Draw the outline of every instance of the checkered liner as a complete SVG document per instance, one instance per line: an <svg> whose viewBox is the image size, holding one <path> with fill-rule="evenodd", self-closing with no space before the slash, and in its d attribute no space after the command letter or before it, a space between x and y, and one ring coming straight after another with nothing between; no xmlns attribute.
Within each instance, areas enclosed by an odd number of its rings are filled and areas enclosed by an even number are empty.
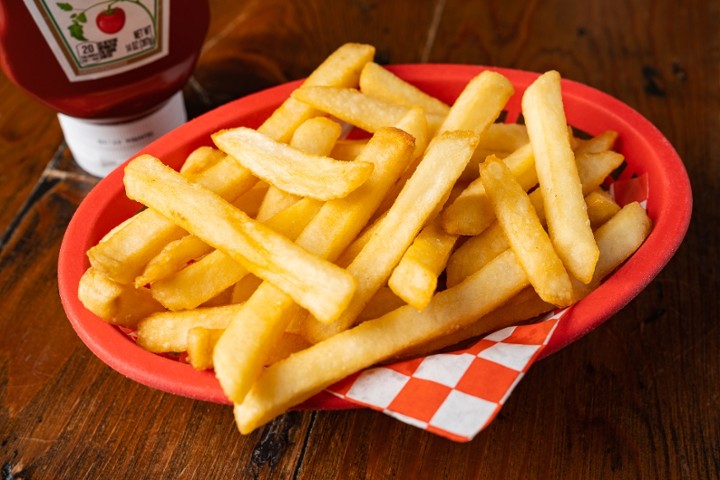
<svg viewBox="0 0 720 480"><path fill-rule="evenodd" d="M329 392L350 402L380 411L409 424L458 442L470 441L493 420L508 397L549 341L557 325L570 310L563 309L547 315L533 324L505 328L486 336L468 349L448 353L438 354L363 371L349 377L329 388ZM644 204L648 196L646 175L636 176L626 170L621 177L607 185L620 206L636 200Z"/></svg>
<svg viewBox="0 0 720 480"><path fill-rule="evenodd" d="M551 314L533 324L506 328L490 334L469 348L451 353L438 354L366 370L347 378L331 387L328 391L348 401L380 411L407 423L459 442L467 442L492 421L516 385L547 343L560 319L568 309Z"/></svg>

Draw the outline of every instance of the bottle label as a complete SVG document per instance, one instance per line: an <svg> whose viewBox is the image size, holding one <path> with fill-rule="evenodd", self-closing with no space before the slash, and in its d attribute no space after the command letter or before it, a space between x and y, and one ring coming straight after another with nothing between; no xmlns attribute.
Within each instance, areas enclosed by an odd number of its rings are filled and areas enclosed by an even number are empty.
<svg viewBox="0 0 720 480"><path fill-rule="evenodd" d="M67 1L23 0L60 65L71 82L93 80L128 71L158 60L168 54L170 0L73 0Z"/></svg>

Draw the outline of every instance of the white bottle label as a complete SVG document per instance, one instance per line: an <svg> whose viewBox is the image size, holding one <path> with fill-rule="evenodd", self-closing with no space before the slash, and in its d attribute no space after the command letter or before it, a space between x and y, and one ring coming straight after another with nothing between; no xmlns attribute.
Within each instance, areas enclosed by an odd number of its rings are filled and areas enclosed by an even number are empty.
<svg viewBox="0 0 720 480"><path fill-rule="evenodd" d="M98 79L128 71L158 60L168 54L170 0L71 0L67 1L23 0L70 82Z"/></svg>

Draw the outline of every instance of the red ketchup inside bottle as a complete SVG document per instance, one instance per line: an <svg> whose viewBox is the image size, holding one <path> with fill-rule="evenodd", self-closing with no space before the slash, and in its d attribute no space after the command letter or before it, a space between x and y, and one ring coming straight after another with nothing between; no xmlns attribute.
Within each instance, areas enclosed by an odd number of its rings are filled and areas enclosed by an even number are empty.
<svg viewBox="0 0 720 480"><path fill-rule="evenodd" d="M194 69L208 26L210 13L207 0L67 0L0 0L0 65L11 81L57 112L66 141L77 163L92 175L104 176L152 141L185 122L187 118L181 91Z"/></svg>

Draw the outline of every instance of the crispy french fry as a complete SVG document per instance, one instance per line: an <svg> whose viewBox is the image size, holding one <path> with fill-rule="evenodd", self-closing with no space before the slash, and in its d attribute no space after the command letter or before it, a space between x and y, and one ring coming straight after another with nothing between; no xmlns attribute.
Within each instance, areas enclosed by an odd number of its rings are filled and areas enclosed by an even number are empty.
<svg viewBox="0 0 720 480"><path fill-rule="evenodd" d="M150 156L140 156L131 161L125 169L125 185L128 196L159 212L214 247L223 251L256 275L270 281L286 291L301 305L326 320L334 318L342 312L352 296L355 286L354 279L346 272L329 262L319 259L272 230L255 221L210 191L188 181L158 160Z"/></svg>
<svg viewBox="0 0 720 480"><path fill-rule="evenodd" d="M397 361L431 354L459 344L469 339L473 339L497 330L514 325L518 325L553 310L555 306L544 301L540 298L532 287L526 287L504 305L483 316L476 321L464 327L444 335L436 337L425 343L420 344L398 354L392 361Z"/></svg>
<svg viewBox="0 0 720 480"><path fill-rule="evenodd" d="M162 306L152 298L146 289L120 284L110 279L101 272L91 267L85 271L80 280L78 290L78 297L82 304L90 311L107 322L125 327L134 328L138 322L149 314L163 310Z"/></svg>
<svg viewBox="0 0 720 480"><path fill-rule="evenodd" d="M452 249L457 240L458 236L445 233L438 221L432 221L422 229L413 242L406 251L388 279L388 285L393 292L407 303L421 310L427 306L436 290L440 273L444 270Z"/></svg>
<svg viewBox="0 0 720 480"><path fill-rule="evenodd" d="M374 62L368 62L362 70L359 81L360 90L366 94L392 103L410 107L420 106L425 112L443 117L448 114L450 107L436 98L431 96Z"/></svg>
<svg viewBox="0 0 720 480"><path fill-rule="evenodd" d="M212 135L213 140L219 148L229 154L258 177L284 191L297 195L323 200L343 197L357 188L369 177L372 171L372 163L360 161L345 162L322 156L308 154L284 144L275 141L250 128L239 127L234 129L222 130Z"/></svg>
<svg viewBox="0 0 720 480"><path fill-rule="evenodd" d="M311 73L303 83L301 87L306 87L322 85L337 87L353 87L357 86L361 70L365 64L373 60L375 48L369 45L354 43L346 43L330 55ZM280 142L288 142L296 128L306 120L317 115L318 111L306 104L289 96L258 129L262 133Z"/></svg>
<svg viewBox="0 0 720 480"><path fill-rule="evenodd" d="M567 132L567 123L564 112L561 91L560 76L555 70L542 75L529 86L522 97L522 108L534 154L539 183L544 202L550 236L560 257L574 277L586 283L591 280L599 252L592 233L582 192L580 180Z"/></svg>
<svg viewBox="0 0 720 480"><path fill-rule="evenodd" d="M409 162L414 148L412 137L401 131L393 128L383 128L374 135L360 157L374 163L373 173L366 183L346 197L327 202L297 239L297 244L323 258L334 258L344 249L363 227L379 204L384 193ZM243 305L243 312L227 328L216 345L213 357L216 375L224 391L232 401L238 402L242 400L258 375L274 344L300 310L293 300L268 282L263 282Z"/></svg>
<svg viewBox="0 0 720 480"><path fill-rule="evenodd" d="M509 80L501 74L490 71L484 71L469 81L454 103L445 119L439 128L438 133L455 130L468 130L482 136L499 116L507 101L512 95L514 90Z"/></svg>
<svg viewBox="0 0 720 480"><path fill-rule="evenodd" d="M313 117L300 125L293 134L290 144L293 148L312 155L325 156L329 155L342 132L342 127L337 122L325 117ZM271 218L275 214L297 201L300 197L286 192L274 186L270 186L264 198L256 218L261 221Z"/></svg>
<svg viewBox="0 0 720 480"><path fill-rule="evenodd" d="M588 210L588 215L590 219L593 230L597 229L598 227L606 222L620 211L621 207L616 203L608 193L601 189L596 189L589 193L585 198Z"/></svg>
<svg viewBox="0 0 720 480"><path fill-rule="evenodd" d="M188 333L192 328L201 327L212 329L224 329L242 310L241 305L237 304L222 306L196 309L177 312L159 312L148 316L137 324L137 344L147 350L153 352L185 352L188 347Z"/></svg>
<svg viewBox="0 0 720 480"><path fill-rule="evenodd" d="M214 250L199 260L187 266L173 275L155 282L150 286L153 297L169 310L182 310L195 308L229 288L250 273L246 266L238 262L222 250ZM303 199L281 211L264 223L267 227L291 240L296 238L322 206L321 202L308 198Z"/></svg>
<svg viewBox="0 0 720 480"><path fill-rule="evenodd" d="M466 325L501 305L527 285L527 277L511 252L507 251L460 285L437 294L424 310L419 311L410 306L401 307L380 318L368 321L329 338L268 367L256 381L242 403L235 405L234 413L239 430L243 433L248 433L283 412L350 374L389 358L404 350L438 335ZM328 364L327 358L333 358L331 369Z"/></svg>
<svg viewBox="0 0 720 480"><path fill-rule="evenodd" d="M368 132L373 133L383 127L395 125L406 115L410 108L378 99L364 94L353 88L342 88L322 86L315 87L305 87L294 91L291 97L297 100L306 103L316 109L327 113L348 123Z"/></svg>
<svg viewBox="0 0 720 480"><path fill-rule="evenodd" d="M525 125L510 123L492 123L479 138L478 149L485 149L491 151L505 152L509 154L529 143L529 139Z"/></svg>
<svg viewBox="0 0 720 480"><path fill-rule="evenodd" d="M369 320L353 328L312 346L268 367L258 379L242 403L234 405L235 422L242 433L248 433L285 411L352 373L395 356L442 334L463 328L476 322L478 318L492 322L498 319L488 314L505 303L528 286L527 278L512 251L507 250L483 268L469 277L463 282L436 295L425 310L419 311L409 306L402 307L374 320ZM605 276L631 255L648 235L651 223L644 210L637 204L630 204L598 231L598 243L603 261L598 262L597 274ZM332 368L328 368L327 358L333 358ZM473 328L482 330L482 324Z"/></svg>
<svg viewBox="0 0 720 480"><path fill-rule="evenodd" d="M335 145L329 156L342 160L354 160L367 145L368 140L363 138L364 139L340 139Z"/></svg>
<svg viewBox="0 0 720 480"><path fill-rule="evenodd" d="M441 214L441 223L446 232L451 234L472 236L480 234L484 230L494 221L495 217L494 211L485 191L482 181L478 178L469 185ZM532 146L528 143L503 159L516 179L526 191L533 187L537 182Z"/></svg>
<svg viewBox="0 0 720 480"><path fill-rule="evenodd" d="M194 327L188 331L187 338L187 352L190 363L196 370L208 370L213 367L212 356L215 345L223 331L222 329L211 329L204 327Z"/></svg>
<svg viewBox="0 0 720 480"><path fill-rule="evenodd" d="M91 265L112 279L123 284L132 284L144 269L148 261L158 254L167 243L186 235L185 231L152 209L145 209L123 224L122 228L113 230L87 252ZM250 171L244 168L231 158L225 157L213 166L193 177L195 182L217 193L224 198L233 200L238 196L253 187L257 181Z"/></svg>
<svg viewBox="0 0 720 480"><path fill-rule="evenodd" d="M486 229L479 235L471 237L455 250L449 259L446 271L446 286L453 286L479 269L493 258L509 247L506 236L498 223L494 222L491 226ZM608 212L615 209L610 205L597 205L590 194L585 199L588 211L588 215L592 225L601 225L608 220ZM542 224L546 223L542 206L542 197L535 191L528 195Z"/></svg>
<svg viewBox="0 0 720 480"><path fill-rule="evenodd" d="M574 150L575 154L586 153L599 153L608 151L612 149L617 139L618 134L614 131L605 131L605 132L586 140L579 141L578 145Z"/></svg>
<svg viewBox="0 0 720 480"><path fill-rule="evenodd" d="M217 163L225 157L225 153L210 146L201 146L190 153L183 164L180 168L180 172L185 175L190 176L194 175L206 170Z"/></svg>
<svg viewBox="0 0 720 480"><path fill-rule="evenodd" d="M526 273L531 284L543 300L557 306L569 306L573 300L573 291L570 278L562 262L556 253L551 241L543 227L529 198L523 187L516 181L514 176L501 160L491 157L484 164L480 173L483 184L494 209L497 220L504 232L510 246Z"/></svg>
<svg viewBox="0 0 720 480"><path fill-rule="evenodd" d="M178 239L168 243L159 253L148 262L142 274L135 279L135 287L140 287L147 286L161 280L169 277L181 270L190 262L196 260L209 253L214 249L197 237L190 235L186 235Z"/></svg>
<svg viewBox="0 0 720 480"><path fill-rule="evenodd" d="M430 144L424 157L369 241L346 269L358 280L358 287L352 301L339 319L331 323L322 323L308 319L308 328L309 340L315 342L333 335L350 327L375 293L387 280L395 266L422 227L451 192L452 186L464 168L472 153L477 141L477 135L471 132L451 131L436 137Z"/></svg>
<svg viewBox="0 0 720 480"><path fill-rule="evenodd" d="M596 267L592 281L587 284L575 282L575 295L579 299L588 294L599 285L601 281L611 273L637 250L651 232L652 222L643 207L638 202L632 202L622 207L620 211L609 220L602 225L594 232L595 238L601 253Z"/></svg>

